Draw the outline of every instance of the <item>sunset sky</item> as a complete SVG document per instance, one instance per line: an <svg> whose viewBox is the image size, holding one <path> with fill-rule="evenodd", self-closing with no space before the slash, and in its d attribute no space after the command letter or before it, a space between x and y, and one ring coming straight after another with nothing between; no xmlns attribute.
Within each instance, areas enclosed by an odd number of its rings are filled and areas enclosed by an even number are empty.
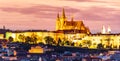
<svg viewBox="0 0 120 61"><path fill-rule="evenodd" d="M36 29L45 30L43 29L50 30L55 30L55 25L57 12L61 14L62 10L62 8L65 8L67 19L70 20L71 16L74 16L75 20L79 21L82 20L84 22L85 26L89 27L91 32L93 33L100 32L102 28L102 25L106 25L104 26L106 27L110 26L113 33L120 33L120 0L0 0L0 27L1 29L3 25L5 25L7 29L16 30L21 30Z"/></svg>

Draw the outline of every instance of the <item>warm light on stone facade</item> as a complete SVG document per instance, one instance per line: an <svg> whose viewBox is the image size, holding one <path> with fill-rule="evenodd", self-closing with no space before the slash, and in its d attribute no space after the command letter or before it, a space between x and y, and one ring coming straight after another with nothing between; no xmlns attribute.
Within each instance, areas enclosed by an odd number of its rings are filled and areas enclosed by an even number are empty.
<svg viewBox="0 0 120 61"><path fill-rule="evenodd" d="M35 46L37 47L31 47L31 50L30 48L29 53L44 53L44 49L39 46Z"/></svg>
<svg viewBox="0 0 120 61"><path fill-rule="evenodd" d="M33 37L33 36L37 37L37 43L44 42L42 43L46 44L45 41L44 37L45 38L47 36L48 36L52 37L56 44L57 42L58 44L58 40L61 39L62 42L69 41L71 43L75 43L74 47L75 46L76 47L80 47L85 48L83 47L91 48L95 49L98 48L98 45L101 44L103 45L103 48L110 48L119 49L120 47L120 34L111 34L111 30L109 26L108 29L107 33L106 34L106 30L104 26L103 25L102 32L99 34L91 34L88 28L86 27L85 26L82 21L74 21L74 18L72 17L71 21L67 21L67 17L65 16L65 12L63 8L62 16L58 16L60 15L58 14L56 22L56 31L34 31L30 32L32 31L16 32L7 32L6 35L6 39L9 39L9 37L13 37L13 41L15 42L19 41L17 42L25 42L24 37L28 37L26 36Z"/></svg>
<svg viewBox="0 0 120 61"><path fill-rule="evenodd" d="M56 31L63 30L64 31L65 30L70 31L68 30L73 30L74 33L75 30L80 32L77 33L85 33L89 34L90 33L89 28L85 27L85 24L84 26L83 21L78 20L80 21L74 21L74 18L72 16L71 21L68 21L67 17L66 17L64 9L63 8L62 16L59 16L59 14L57 15L56 26Z"/></svg>

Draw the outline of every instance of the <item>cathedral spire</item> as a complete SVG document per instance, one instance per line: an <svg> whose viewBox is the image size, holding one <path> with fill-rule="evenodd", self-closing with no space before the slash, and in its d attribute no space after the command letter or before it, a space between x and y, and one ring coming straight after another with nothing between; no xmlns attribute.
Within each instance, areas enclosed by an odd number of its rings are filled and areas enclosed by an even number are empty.
<svg viewBox="0 0 120 61"><path fill-rule="evenodd" d="M101 33L104 34L106 33L106 29L104 25L103 24L102 31Z"/></svg>
<svg viewBox="0 0 120 61"><path fill-rule="evenodd" d="M65 13L64 7L62 13L62 18L66 18Z"/></svg>
<svg viewBox="0 0 120 61"><path fill-rule="evenodd" d="M108 27L107 32L109 35L111 33L111 29L109 25Z"/></svg>
<svg viewBox="0 0 120 61"><path fill-rule="evenodd" d="M59 13L57 14L56 25L56 30L60 30L60 24L61 26L60 21Z"/></svg>
<svg viewBox="0 0 120 61"><path fill-rule="evenodd" d="M60 19L59 14L58 12L57 16L57 20L59 20Z"/></svg>

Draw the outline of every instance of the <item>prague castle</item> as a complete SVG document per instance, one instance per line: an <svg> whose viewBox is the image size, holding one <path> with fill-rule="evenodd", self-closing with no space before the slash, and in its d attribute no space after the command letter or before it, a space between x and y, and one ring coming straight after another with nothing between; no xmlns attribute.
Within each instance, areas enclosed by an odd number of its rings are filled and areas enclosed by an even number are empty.
<svg viewBox="0 0 120 61"><path fill-rule="evenodd" d="M59 16L59 14L57 15L56 26L56 31L63 31L61 30L66 31L74 31L76 34L76 32L80 33L84 33L89 34L90 32L88 28L84 26L86 25L83 24L83 21L74 21L74 18L72 16L71 21L68 21L67 17L66 17L64 9L63 8L62 16Z"/></svg>
<svg viewBox="0 0 120 61"><path fill-rule="evenodd" d="M84 22L80 20L78 21L74 20L73 16L71 19L72 20L68 20L65 14L65 12L63 8L62 14L61 17L58 13L57 15L56 26L56 30L54 31L37 30L33 30L21 31L10 31L4 30L6 32L2 33L1 33L3 30L1 31L0 32L1 34L0 35L0 39L6 39L13 42L23 42L23 43L27 41L28 42L33 43L33 42L38 43L42 43L47 44L47 41L46 43L45 38L49 36L51 38L47 38L50 40L48 41L52 40L52 42L56 43L60 43L61 41L61 45L59 46L70 46L74 44L75 47L80 47L84 48L85 47L93 49L99 48L103 48L108 49L106 48L120 49L120 34L113 34L112 35L111 30L109 26L106 32L106 28L103 26L101 33L91 34L91 33L88 27L87 27L82 23ZM29 38L32 38L32 42L31 41Z"/></svg>

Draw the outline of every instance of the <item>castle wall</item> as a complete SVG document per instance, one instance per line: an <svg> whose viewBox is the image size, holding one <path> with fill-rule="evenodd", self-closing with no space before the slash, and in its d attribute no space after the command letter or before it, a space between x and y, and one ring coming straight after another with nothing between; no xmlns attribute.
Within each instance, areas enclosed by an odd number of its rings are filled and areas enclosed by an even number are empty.
<svg viewBox="0 0 120 61"><path fill-rule="evenodd" d="M45 39L43 39L47 36L51 36L55 41L57 43L59 38L63 41L68 41L73 42L77 44L76 46L79 47L81 43L82 47L94 48L97 48L98 44L102 43L100 44L104 45L104 48L107 48L107 46L111 46L111 48L115 48L119 49L120 47L119 48L120 44L120 34L98 34L100 35L96 34L90 34L90 35L83 33L79 33L71 34L73 33L69 34L71 33L67 34L61 33L47 32L25 32L17 33L7 32L6 35L6 39L9 39L10 36L14 38L14 42L19 41L20 42L24 42L24 40L21 40L19 36L21 35L28 36L33 36L33 34L37 35L38 40L37 41L38 43L41 42L45 43ZM88 47L87 44L84 43L89 42L90 44Z"/></svg>
<svg viewBox="0 0 120 61"><path fill-rule="evenodd" d="M120 42L120 35L101 35L103 34L99 35L95 34L97 35L89 35L84 38L84 40L90 40L92 42L90 48L97 48L97 45L101 43L104 45L104 48L107 48L108 45L112 47L110 48L119 48Z"/></svg>

